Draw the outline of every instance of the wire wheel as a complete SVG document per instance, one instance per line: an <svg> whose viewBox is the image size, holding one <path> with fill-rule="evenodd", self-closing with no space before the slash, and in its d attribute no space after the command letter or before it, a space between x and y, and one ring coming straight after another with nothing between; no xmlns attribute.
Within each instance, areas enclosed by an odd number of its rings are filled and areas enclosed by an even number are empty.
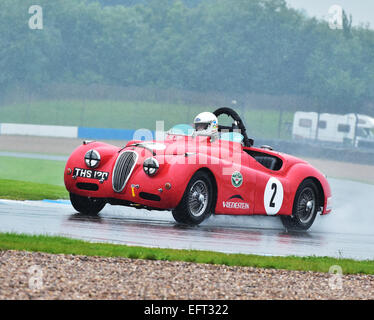
<svg viewBox="0 0 374 320"><path fill-rule="evenodd" d="M316 205L316 197L314 191L309 187L308 187L304 189L303 190L299 196L297 207L297 213L299 218L302 223L306 224L310 222L313 218Z"/></svg>
<svg viewBox="0 0 374 320"><path fill-rule="evenodd" d="M204 214L205 211L207 207L209 200L209 195L208 188L205 182L201 180L197 180L192 186L190 189L189 194L189 198L188 202L190 211L193 216L195 217L199 217Z"/></svg>
<svg viewBox="0 0 374 320"><path fill-rule="evenodd" d="M190 225L198 225L210 216L212 210L214 197L211 177L208 172L199 171L194 174L187 186L180 202L176 208L172 210L173 217L178 223Z"/></svg>
<svg viewBox="0 0 374 320"><path fill-rule="evenodd" d="M307 179L302 182L297 190L294 200L292 215L281 215L281 220L283 224L286 228L288 230L304 231L309 229L312 225L316 217L319 205L321 205L320 194L316 185L312 179Z"/></svg>

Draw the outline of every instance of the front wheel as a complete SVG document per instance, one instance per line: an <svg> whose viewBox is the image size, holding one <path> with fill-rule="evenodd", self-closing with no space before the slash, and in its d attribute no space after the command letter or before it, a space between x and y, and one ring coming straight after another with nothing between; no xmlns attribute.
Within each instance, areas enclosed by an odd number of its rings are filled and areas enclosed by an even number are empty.
<svg viewBox="0 0 374 320"><path fill-rule="evenodd" d="M177 208L175 208L172 212L174 218L178 223L192 225L197 225L204 221L210 214L212 206L213 198L213 186L209 176L207 173L200 171L193 176L188 184L182 199Z"/></svg>
<svg viewBox="0 0 374 320"><path fill-rule="evenodd" d="M304 231L309 229L312 225L316 217L318 209L318 190L315 184L311 179L307 179L302 182L297 190L294 201L293 210L292 216L281 216L282 224L289 230Z"/></svg>
<svg viewBox="0 0 374 320"><path fill-rule="evenodd" d="M85 197L70 193L70 197L71 203L75 210L84 215L96 216L104 207L105 207L106 203L103 199Z"/></svg>

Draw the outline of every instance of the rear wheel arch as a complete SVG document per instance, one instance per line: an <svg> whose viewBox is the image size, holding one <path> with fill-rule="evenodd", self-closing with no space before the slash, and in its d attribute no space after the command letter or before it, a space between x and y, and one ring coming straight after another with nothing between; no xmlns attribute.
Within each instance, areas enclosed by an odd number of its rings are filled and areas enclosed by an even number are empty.
<svg viewBox="0 0 374 320"><path fill-rule="evenodd" d="M283 224L287 230L304 231L308 230L312 225L319 211L319 205L321 202L321 197L318 185L319 181L313 177L307 177L299 184L295 193L294 198L292 210L292 215L284 215L280 216L281 220Z"/></svg>
<svg viewBox="0 0 374 320"><path fill-rule="evenodd" d="M316 177L310 176L301 181L297 188L303 183L307 180L312 180L315 185L317 189L318 193L317 197L318 201L318 206L323 208L324 207L325 199L324 191L321 183ZM295 195L297 190L296 188Z"/></svg>
<svg viewBox="0 0 374 320"><path fill-rule="evenodd" d="M318 190L318 205L323 207L325 202L325 193L323 185L324 185L323 180L323 176L317 171L308 164L301 163L297 163L291 167L290 172L287 174L291 182L291 194L294 200L296 194L298 189L302 183L309 179L313 182ZM293 199L292 205L295 203Z"/></svg>

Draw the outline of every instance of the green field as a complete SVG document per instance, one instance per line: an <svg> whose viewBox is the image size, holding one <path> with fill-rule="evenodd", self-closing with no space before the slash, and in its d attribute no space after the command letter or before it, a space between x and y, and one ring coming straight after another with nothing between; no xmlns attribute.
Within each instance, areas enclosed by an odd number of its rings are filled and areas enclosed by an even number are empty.
<svg viewBox="0 0 374 320"><path fill-rule="evenodd" d="M179 261L235 266L239 266L293 270L324 272L328 272L331 266L338 265L342 268L344 274L374 274L374 261L358 261L347 259L338 259L326 257L297 257L293 256L285 257L276 257L240 254L227 254L215 252L192 250L181 250L137 247L100 243L93 243L60 237L44 236L33 236L18 234L0 233L0 250L14 250L37 251L55 254L68 254L92 256L121 257L136 259Z"/></svg>
<svg viewBox="0 0 374 320"><path fill-rule="evenodd" d="M60 161L7 157L0 157L0 198L4 199L27 200L58 199L65 199L69 197L64 185L63 175L65 166L65 161Z"/></svg>
<svg viewBox="0 0 374 320"><path fill-rule="evenodd" d="M8 123L18 123L39 124L60 125L88 127L131 129L137 129L144 128L152 130L156 129L155 124L157 120L164 120L166 130L179 123L192 123L195 116L199 113L205 111L213 111L217 108L213 106L195 106L178 104L155 103L134 101L82 100L49 100L21 104L5 105L0 107L0 116L1 122ZM258 109L247 110L243 115L239 107L238 111L247 124L248 135L260 138L278 138L278 128L280 113L273 110L256 110ZM281 138L290 138L290 133L286 125L291 123L293 118L293 113L289 112L284 112L282 116Z"/></svg>
<svg viewBox="0 0 374 320"><path fill-rule="evenodd" d="M11 157L0 157L0 179L14 180L18 180L58 186L63 186L64 184L63 177L65 165L64 161L43 160L37 159L31 159Z"/></svg>
<svg viewBox="0 0 374 320"><path fill-rule="evenodd" d="M24 181L0 179L0 199L25 200L32 200L55 199L68 199L68 193L65 188L66 187L47 184L43 184Z"/></svg>

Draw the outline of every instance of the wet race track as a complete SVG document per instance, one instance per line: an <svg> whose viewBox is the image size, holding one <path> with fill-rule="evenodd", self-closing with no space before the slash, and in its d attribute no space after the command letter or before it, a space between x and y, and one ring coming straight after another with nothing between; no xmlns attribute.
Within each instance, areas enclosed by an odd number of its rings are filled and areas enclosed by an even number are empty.
<svg viewBox="0 0 374 320"><path fill-rule="evenodd" d="M0 232L14 232L21 233L58 235L98 242L107 242L141 246L183 249L193 249L217 251L229 253L241 253L267 255L327 256L360 259L374 259L374 185L365 184L346 180L329 179L333 194L333 213L327 216L318 216L311 229L304 233L290 233L285 231L278 217L248 216L244 217L224 216L213 216L198 227L187 227L176 225L170 212L156 212L106 205L99 218L88 218L78 215L67 201L16 201L0 200Z"/></svg>

